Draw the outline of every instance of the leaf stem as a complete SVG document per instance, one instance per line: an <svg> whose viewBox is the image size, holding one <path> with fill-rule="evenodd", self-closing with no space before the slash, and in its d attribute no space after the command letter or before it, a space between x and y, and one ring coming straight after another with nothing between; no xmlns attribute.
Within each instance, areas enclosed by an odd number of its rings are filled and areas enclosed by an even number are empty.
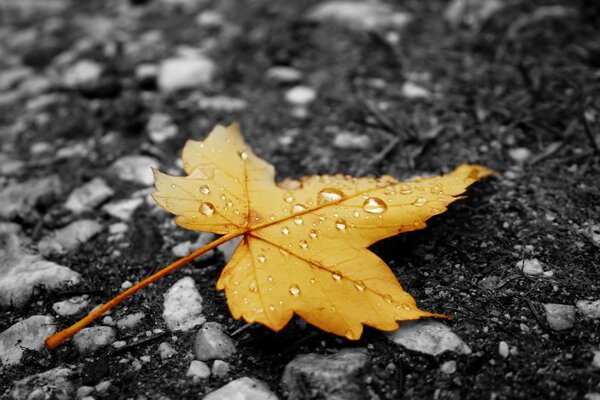
<svg viewBox="0 0 600 400"><path fill-rule="evenodd" d="M232 239L245 233L245 231L236 231L225 235L201 248L196 250L188 255L179 259L171 264L122 292L114 298L95 309L83 318L67 328L45 339L45 343L48 349L52 350L84 328L106 312L114 308L123 301L143 288L174 271L185 265L196 258L222 244Z"/></svg>

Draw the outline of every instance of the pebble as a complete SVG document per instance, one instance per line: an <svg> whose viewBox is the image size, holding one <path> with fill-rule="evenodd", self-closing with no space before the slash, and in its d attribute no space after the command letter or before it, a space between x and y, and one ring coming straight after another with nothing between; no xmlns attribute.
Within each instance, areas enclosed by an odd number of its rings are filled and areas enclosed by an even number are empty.
<svg viewBox="0 0 600 400"><path fill-rule="evenodd" d="M95 236L105 228L102 225L92 220L86 219L73 222L65 227L55 231L48 236L42 239L38 244L38 248L41 254L48 255L55 253L64 253L75 249Z"/></svg>
<svg viewBox="0 0 600 400"><path fill-rule="evenodd" d="M56 329L54 322L54 318L50 316L35 315L26 319L11 326L0 334L0 366L7 366L19 364L25 349L36 351L42 351L45 347L44 342L45 338L55 333Z"/></svg>
<svg viewBox="0 0 600 400"><path fill-rule="evenodd" d="M581 300L576 303L577 308L584 317L588 319L600 319L600 300L592 301Z"/></svg>
<svg viewBox="0 0 600 400"><path fill-rule="evenodd" d="M593 352L594 356L592 362L592 366L596 368L600 369L600 350L598 350Z"/></svg>
<svg viewBox="0 0 600 400"><path fill-rule="evenodd" d="M407 81L402 86L401 90L402 96L408 99L428 99L432 97L431 91L413 82Z"/></svg>
<svg viewBox="0 0 600 400"><path fill-rule="evenodd" d="M189 58L172 58L163 61L159 67L158 80L158 86L162 91L169 92L189 89L206 88L213 82L216 66L213 61L205 57L200 56Z"/></svg>
<svg viewBox="0 0 600 400"><path fill-rule="evenodd" d="M265 75L268 80L274 81L280 83L293 83L297 82L301 80L303 76L302 72L296 69L291 67L281 66L275 66L268 69Z"/></svg>
<svg viewBox="0 0 600 400"><path fill-rule="evenodd" d="M332 355L306 354L298 356L286 365L281 382L281 386L287 394L289 399L320 398L333 400L360 399L368 398L366 379L369 367L369 358L366 349L344 349Z"/></svg>
<svg viewBox="0 0 600 400"><path fill-rule="evenodd" d="M119 329L132 329L139 325L145 316L145 312L135 312L137 313L132 313L125 316L118 320L116 324Z"/></svg>
<svg viewBox="0 0 600 400"><path fill-rule="evenodd" d="M514 148L509 150L508 152L510 157L515 161L519 163L523 163L524 162L531 157L531 152L530 150L526 148L521 147L519 148Z"/></svg>
<svg viewBox="0 0 600 400"><path fill-rule="evenodd" d="M199 26L207 28L214 28L223 25L224 21L223 15L215 11L211 10L207 10L202 12L196 16L195 21Z"/></svg>
<svg viewBox="0 0 600 400"><path fill-rule="evenodd" d="M124 181L137 183L141 185L148 186L153 185L154 179L152 168L158 167L158 161L150 157L134 155L127 155L129 156L124 156L118 159L112 164L110 168L120 179Z"/></svg>
<svg viewBox="0 0 600 400"><path fill-rule="evenodd" d="M17 175L24 171L26 164L24 161L11 157L5 154L0 153L0 176L10 176Z"/></svg>
<svg viewBox="0 0 600 400"><path fill-rule="evenodd" d="M319 4L310 10L308 14L309 19L321 22L330 21L353 30L374 30L392 28L400 29L406 26L412 19L411 14L397 11L388 3L373 1L359 1L335 0Z"/></svg>
<svg viewBox="0 0 600 400"><path fill-rule="evenodd" d="M266 384L256 379L248 377L242 377L231 382L205 396L202 400L278 400L277 396L270 390Z"/></svg>
<svg viewBox="0 0 600 400"><path fill-rule="evenodd" d="M173 331L188 331L197 326L203 324L206 320L202 313L202 298L196 287L194 280L190 277L185 277L174 284L164 295L164 302L163 317L169 329Z"/></svg>
<svg viewBox="0 0 600 400"><path fill-rule="evenodd" d="M211 376L211 371L207 364L201 361L193 360L190 364L185 376L191 377L194 380L207 379Z"/></svg>
<svg viewBox="0 0 600 400"><path fill-rule="evenodd" d="M76 397L80 399L81 399L92 394L94 392L94 388L90 386L82 386L78 388L76 392Z"/></svg>
<svg viewBox="0 0 600 400"><path fill-rule="evenodd" d="M217 359L213 363L211 371L212 371L212 375L218 378L224 378L229 374L230 368L230 364L225 361Z"/></svg>
<svg viewBox="0 0 600 400"><path fill-rule="evenodd" d="M127 280L128 281L124 281L121 285L121 289L125 290L131 288L133 285L133 283Z"/></svg>
<svg viewBox="0 0 600 400"><path fill-rule="evenodd" d="M141 198L130 198L111 202L102 207L102 210L111 216L115 218L119 219L123 221L130 221L133 215L138 208L143 204L144 200Z"/></svg>
<svg viewBox="0 0 600 400"><path fill-rule="evenodd" d="M59 195L61 191L61 182L57 175L52 175L38 179L32 179L22 183L15 183L7 186L0 190L0 218L5 219L12 219L18 216L26 216L32 213L35 206L44 198L55 197Z"/></svg>
<svg viewBox="0 0 600 400"><path fill-rule="evenodd" d="M158 347L158 349L159 355L162 360L165 360L172 357L177 354L177 352L170 344L166 342L162 342Z"/></svg>
<svg viewBox="0 0 600 400"><path fill-rule="evenodd" d="M444 15L445 20L452 26L457 27L463 24L470 26L479 26L505 7L505 3L501 0L452 0L447 6Z"/></svg>
<svg viewBox="0 0 600 400"><path fill-rule="evenodd" d="M361 150L368 149L371 145L371 138L367 135L361 135L349 132L340 132L335 135L333 142L333 146L337 148L344 149L350 149Z"/></svg>
<svg viewBox="0 0 600 400"><path fill-rule="evenodd" d="M83 329L75 335L73 337L73 342L80 353L85 354L93 353L93 352L114 342L116 338L115 331L112 327L104 326L97 326Z"/></svg>
<svg viewBox="0 0 600 400"><path fill-rule="evenodd" d="M117 222L119 223L114 223L109 226L109 232L111 235L115 235L122 234L127 232L129 228L127 224L122 222Z"/></svg>
<svg viewBox="0 0 600 400"><path fill-rule="evenodd" d="M97 393L101 394L109 390L112 385L112 382L108 380L107 381L103 381L94 386Z"/></svg>
<svg viewBox="0 0 600 400"><path fill-rule="evenodd" d="M406 322L401 324L399 329L385 334L395 343L403 346L409 350L416 351L432 355L438 355L446 351L451 351L464 354L471 354L471 350L469 346L447 326L438 321L430 319L425 319L416 321Z"/></svg>
<svg viewBox="0 0 600 400"><path fill-rule="evenodd" d="M553 330L560 331L569 329L573 327L575 320L575 316L576 312L575 307L569 305L549 303L543 305L546 313L546 318L549 325Z"/></svg>
<svg viewBox="0 0 600 400"><path fill-rule="evenodd" d="M287 102L293 105L300 106L305 106L313 102L317 97L317 93L313 88L306 86L299 85L291 88L285 93L285 98Z"/></svg>
<svg viewBox="0 0 600 400"><path fill-rule="evenodd" d="M509 349L508 344L504 341L500 341L499 343L498 350L499 354L504 358L507 358L509 355Z"/></svg>
<svg viewBox="0 0 600 400"><path fill-rule="evenodd" d="M76 215L86 211L90 211L114 195L114 192L102 178L97 177L91 180L82 186L74 190L70 195L65 204L65 208L66 208Z"/></svg>
<svg viewBox="0 0 600 400"><path fill-rule="evenodd" d="M440 366L440 370L442 373L450 375L455 373L457 369L457 365L456 361L452 360L451 360L444 363Z"/></svg>
<svg viewBox="0 0 600 400"><path fill-rule="evenodd" d="M534 276L542 275L544 272L543 264L539 260L534 258L535 259L528 259L517 262L516 266L523 271L523 273L527 275Z"/></svg>
<svg viewBox="0 0 600 400"><path fill-rule="evenodd" d="M83 295L81 296L76 296L69 299L54 303L52 307L55 312L59 315L63 317L76 315L80 313L88 307L90 303L88 295Z"/></svg>
<svg viewBox="0 0 600 400"><path fill-rule="evenodd" d="M230 337L223 332L221 325L215 322L208 322L201 327L196 336L194 347L197 360L206 361L218 359L224 360L229 358L237 352L237 350L233 341Z"/></svg>
<svg viewBox="0 0 600 400"><path fill-rule="evenodd" d="M170 139L176 137L178 132L178 127L173 122L171 118L168 114L162 113L153 113L150 117L146 125L146 130L151 141L157 144L163 143Z"/></svg>
<svg viewBox="0 0 600 400"><path fill-rule="evenodd" d="M94 84L99 81L103 70L102 66L95 62L90 60L80 60L68 68L63 74L63 83L68 87L75 88L89 86Z"/></svg>
<svg viewBox="0 0 600 400"><path fill-rule="evenodd" d="M31 375L15 382L10 391L10 398L17 400L25 399L30 400L39 400L54 399L61 400L72 399L74 392L74 388L70 380L72 372L69 368L63 367L59 367L37 374Z"/></svg>

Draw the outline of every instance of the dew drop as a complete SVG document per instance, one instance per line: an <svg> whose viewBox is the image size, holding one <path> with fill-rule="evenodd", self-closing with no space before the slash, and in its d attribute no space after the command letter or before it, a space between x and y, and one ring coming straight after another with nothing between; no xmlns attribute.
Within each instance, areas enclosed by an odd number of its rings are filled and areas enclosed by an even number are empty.
<svg viewBox="0 0 600 400"><path fill-rule="evenodd" d="M292 203L294 201L294 197L292 196L291 192L286 192L284 196L284 201L288 203Z"/></svg>
<svg viewBox="0 0 600 400"><path fill-rule="evenodd" d="M387 294L383 296L383 299L388 303L392 303L392 297L388 294Z"/></svg>
<svg viewBox="0 0 600 400"><path fill-rule="evenodd" d="M404 195L412 193L412 190L410 186L406 184L403 184L399 186L399 193Z"/></svg>
<svg viewBox="0 0 600 400"><path fill-rule="evenodd" d="M254 293L258 291L258 289L256 281L253 280L249 283L248 287L249 291Z"/></svg>
<svg viewBox="0 0 600 400"><path fill-rule="evenodd" d="M226 208L232 207L233 205L234 204L230 201L227 201L226 204Z"/></svg>
<svg viewBox="0 0 600 400"><path fill-rule="evenodd" d="M292 212L295 213L302 212L302 211L306 210L306 206L305 206L301 204L295 204L292 208Z"/></svg>
<svg viewBox="0 0 600 400"><path fill-rule="evenodd" d="M419 197L411 204L418 207L425 205L427 201L427 199L423 197Z"/></svg>
<svg viewBox="0 0 600 400"><path fill-rule="evenodd" d="M171 189L175 189L176 187L176 185L175 184L171 184Z"/></svg>
<svg viewBox="0 0 600 400"><path fill-rule="evenodd" d="M288 256L289 254L286 250L282 249L279 249L280 254L282 254L284 256Z"/></svg>
<svg viewBox="0 0 600 400"><path fill-rule="evenodd" d="M337 201L341 200L344 196L344 193L339 189L327 187L320 191L317 196L317 203L320 204Z"/></svg>
<svg viewBox="0 0 600 400"><path fill-rule="evenodd" d="M431 187L430 192L433 194L438 194L438 195L443 193L443 188L441 184L436 184Z"/></svg>
<svg viewBox="0 0 600 400"><path fill-rule="evenodd" d="M299 242L299 246L303 249L307 249L308 248L308 244L306 240L302 240Z"/></svg>
<svg viewBox="0 0 600 400"><path fill-rule="evenodd" d="M363 281L357 280L359 281L354 281L354 285L357 290L361 292L365 290L365 286Z"/></svg>
<svg viewBox="0 0 600 400"><path fill-rule="evenodd" d="M249 300L248 299L244 297L242 301L243 301L244 304L249 304Z"/></svg>
<svg viewBox="0 0 600 400"><path fill-rule="evenodd" d="M353 214L354 217L357 218L361 215L360 214L359 211L354 211Z"/></svg>
<svg viewBox="0 0 600 400"><path fill-rule="evenodd" d="M284 226L283 228L282 226L281 233L284 235L289 235L290 231L288 227L286 226Z"/></svg>
<svg viewBox="0 0 600 400"><path fill-rule="evenodd" d="M309 236L314 239L316 239L318 236L318 232L316 230L312 229L309 232Z"/></svg>
<svg viewBox="0 0 600 400"><path fill-rule="evenodd" d="M210 217L214 214L215 210L215 208L213 204L209 202L202 202L199 208L200 213L206 216Z"/></svg>
<svg viewBox="0 0 600 400"><path fill-rule="evenodd" d="M272 276L268 276L267 281L268 279L268 282L272 283L273 281L273 277Z"/></svg>
<svg viewBox="0 0 600 400"><path fill-rule="evenodd" d="M268 307L271 312L274 312L275 310L275 306L273 305L269 305Z"/></svg>
<svg viewBox="0 0 600 400"><path fill-rule="evenodd" d="M266 262L266 258L265 256L261 254L260 256L259 254L257 258L260 263L262 263Z"/></svg>
<svg viewBox="0 0 600 400"><path fill-rule="evenodd" d="M276 215L274 214L270 214L268 218L270 218L268 219L272 221L276 220Z"/></svg>
<svg viewBox="0 0 600 400"><path fill-rule="evenodd" d="M410 311L410 307L408 305L404 305L403 308L404 310L409 311Z"/></svg>
<svg viewBox="0 0 600 400"><path fill-rule="evenodd" d="M369 197L369 198L365 200L362 207L365 212L376 214L380 214L386 211L388 207L386 203L382 200L376 197Z"/></svg>
<svg viewBox="0 0 600 400"><path fill-rule="evenodd" d="M294 218L293 222L297 225L300 225L304 223L302 222L304 222L302 217L298 216L299 217Z"/></svg>
<svg viewBox="0 0 600 400"><path fill-rule="evenodd" d="M292 284L291 286L290 284L289 290L290 294L294 296L298 296L300 293L300 289L297 284Z"/></svg>
<svg viewBox="0 0 600 400"><path fill-rule="evenodd" d="M346 221L343 219L337 219L335 223L336 229L342 231L346 229Z"/></svg>
<svg viewBox="0 0 600 400"><path fill-rule="evenodd" d="M284 301L283 300L279 300L278 303L279 305L283 305L284 303Z"/></svg>
<svg viewBox="0 0 600 400"><path fill-rule="evenodd" d="M238 152L239 157L243 160L247 160L248 158L248 153L245 151L242 151Z"/></svg>
<svg viewBox="0 0 600 400"><path fill-rule="evenodd" d="M309 280L311 284L315 284L316 283L316 279L313 277L311 278L309 279L311 280Z"/></svg>
<svg viewBox="0 0 600 400"><path fill-rule="evenodd" d="M210 188L206 185L201 185L199 189L200 193L206 195L210 193Z"/></svg>
<svg viewBox="0 0 600 400"><path fill-rule="evenodd" d="M332 279L335 281L339 281L337 282L341 281L342 277L338 272L333 272L332 275Z"/></svg>
<svg viewBox="0 0 600 400"><path fill-rule="evenodd" d="M236 286L240 285L239 284L239 281L235 281L232 283Z"/></svg>

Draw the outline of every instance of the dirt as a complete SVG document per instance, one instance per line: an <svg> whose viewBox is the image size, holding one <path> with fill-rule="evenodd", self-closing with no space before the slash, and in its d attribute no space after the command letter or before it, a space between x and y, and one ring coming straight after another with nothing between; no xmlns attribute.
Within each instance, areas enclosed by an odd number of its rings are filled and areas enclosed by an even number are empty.
<svg viewBox="0 0 600 400"><path fill-rule="evenodd" d="M234 1L204 2L199 8L170 8L155 2L135 1L135 11L144 17L132 17L125 42L153 28L163 33L163 39L140 56L129 59L118 39L92 45L86 55L108 67L100 84L88 90L51 89L62 96L44 112L48 119L25 112L23 100L2 103L0 111L2 130L20 121L27 127L16 139L16 153L29 164L17 180L57 172L68 190L96 176L104 176L122 199L140 187L117 182L105 169L117 156L136 152L157 157L165 168L173 166L186 139L202 139L214 124L240 121L247 140L258 154L276 166L279 178L329 173L372 175L390 174L400 178L444 172L463 162L475 162L497 170L499 175L474 186L465 199L431 221L427 229L385 240L373 246L424 310L451 315L450 327L474 350L470 356L448 353L435 357L405 350L370 328L357 343L338 338L296 320L278 334L260 326L249 326L234 336L239 354L232 359L231 377L195 383L185 378L195 333L177 334L178 355L162 363L155 351L163 336L119 353L102 353L83 358L69 344L45 355L28 355L22 365L5 370L0 393L14 380L64 364L81 365L74 386L110 379L113 386L102 398L197 398L234 378L248 375L264 380L281 398L280 379L285 365L297 355L312 352L326 354L345 347L368 347L372 364L370 390L382 399L581 399L588 392L600 392L600 370L591 367L593 352L600 346L599 323L578 316L573 329L557 332L547 327L543 303L575 304L580 299L600 299L600 247L585 232L589 226L600 223L600 153L598 146L600 75L600 11L595 1L514 1L480 27L451 27L442 19L446 1L400 1L397 8L412 13L416 19L400 34L399 44L390 44L383 33L368 33L307 21L304 15L314 1L281 2L261 0L240 4ZM84 274L86 282L76 293L86 292L98 304L118 293L122 281L138 281L172 260L171 246L193 236L168 224L171 217L143 207L136 212L125 240L131 244L116 261L111 255L115 248L104 233L73 252L50 259ZM170 54L177 44L195 46L216 39L209 53L218 66L218 76L208 94L223 94L248 100L248 108L236 112L196 110L191 93L160 94L153 83L136 84L132 73L137 62L156 62ZM224 261L218 256L184 268L137 294L114 313L145 311L144 323L129 334L133 337L165 326L161 317L163 292L184 275L193 276L203 296L207 320L222 322L230 335L245 324L230 317L224 296L213 289ZM14 48L11 53L39 72L82 37L81 18L116 18L123 4L96 1L74 4L55 18L57 27L31 48ZM303 120L292 116L282 94L288 86L265 80L265 71L273 65L288 65L305 72L305 81L320 93ZM29 154L33 144L42 141L69 146L90 140L99 143L86 158L44 163ZM0 318L0 331L33 314L53 315L52 304L75 294L40 292L22 310L4 309ZM41 204L32 216L18 220L27 235L40 237L61 224L60 200ZM158 146L149 145L143 128L150 113L157 110L170 114L181 131L176 138ZM561 5L575 11L571 16L526 21L517 34L509 35L515 23L545 5ZM331 143L337 131L364 133L372 139L369 149L337 150ZM401 85L416 72L426 73L422 83L435 93L431 99L404 99ZM534 256L555 274L544 280L519 273L517 262ZM193 19L201 9L217 9L227 20L226 28L199 28ZM1 19L11 35L50 23L46 19L30 18ZM527 147L532 155L521 163L510 157L510 149ZM292 145L283 147L277 139L292 128L299 131ZM457 372L448 376L438 369L447 360L457 360ZM518 351L503 359L497 349L502 340ZM154 359L135 372L130 362L148 354ZM399 143L382 157L375 157L394 139ZM101 141L111 132L116 132L116 141ZM373 78L385 81L383 87L372 85ZM74 321L61 318L61 328Z"/></svg>

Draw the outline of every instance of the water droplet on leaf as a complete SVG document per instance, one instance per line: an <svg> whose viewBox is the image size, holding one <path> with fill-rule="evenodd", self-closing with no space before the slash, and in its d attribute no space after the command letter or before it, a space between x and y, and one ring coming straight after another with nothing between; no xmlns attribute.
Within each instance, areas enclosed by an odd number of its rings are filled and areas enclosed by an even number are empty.
<svg viewBox="0 0 600 400"><path fill-rule="evenodd" d="M370 198L366 199L362 206L364 211L369 213L380 214L386 211L388 207L386 203L382 200L376 197L368 197Z"/></svg>
<svg viewBox="0 0 600 400"><path fill-rule="evenodd" d="M327 187L320 191L317 196L317 204L320 204L330 202L339 201L344 197L344 193L339 189Z"/></svg>
<svg viewBox="0 0 600 400"><path fill-rule="evenodd" d="M215 208L213 204L209 202L202 202L199 208L200 213L206 216L210 217L214 214L215 210Z"/></svg>
<svg viewBox="0 0 600 400"><path fill-rule="evenodd" d="M290 294L294 296L298 296L300 293L300 289L297 284L292 284L291 286L290 284L289 290Z"/></svg>
<svg viewBox="0 0 600 400"><path fill-rule="evenodd" d="M335 223L336 229L342 231L346 229L346 221L343 219L337 219Z"/></svg>

